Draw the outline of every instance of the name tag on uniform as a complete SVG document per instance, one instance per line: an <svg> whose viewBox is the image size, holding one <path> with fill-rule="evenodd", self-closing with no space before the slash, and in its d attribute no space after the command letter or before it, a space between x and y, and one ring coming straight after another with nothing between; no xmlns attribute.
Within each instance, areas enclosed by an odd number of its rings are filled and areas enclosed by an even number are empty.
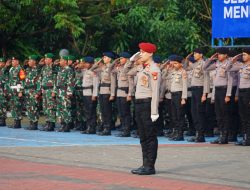
<svg viewBox="0 0 250 190"><path fill-rule="evenodd" d="M226 76L226 72L224 68L221 68L219 74L219 76L225 78Z"/></svg>
<svg viewBox="0 0 250 190"><path fill-rule="evenodd" d="M142 77L141 75L140 82L141 86L148 87L149 85L149 80L147 76L143 75Z"/></svg>

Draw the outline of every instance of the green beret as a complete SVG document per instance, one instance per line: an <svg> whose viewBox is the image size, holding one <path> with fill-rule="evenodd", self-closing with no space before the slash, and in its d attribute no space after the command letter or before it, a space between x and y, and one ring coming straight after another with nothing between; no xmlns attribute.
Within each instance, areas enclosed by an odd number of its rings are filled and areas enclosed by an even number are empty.
<svg viewBox="0 0 250 190"><path fill-rule="evenodd" d="M37 55L30 55L29 58L30 60L34 60L37 61L38 57Z"/></svg>
<svg viewBox="0 0 250 190"><path fill-rule="evenodd" d="M95 58L94 61L97 62L101 60L103 58L97 57L99 58Z"/></svg>
<svg viewBox="0 0 250 190"><path fill-rule="evenodd" d="M45 56L45 58L52 58L50 59L54 58L54 54L50 53L46 53Z"/></svg>
<svg viewBox="0 0 250 190"><path fill-rule="evenodd" d="M5 62L5 58L1 57L0 60L0 62Z"/></svg>
<svg viewBox="0 0 250 190"><path fill-rule="evenodd" d="M71 55L69 55L68 58L68 60L75 61L75 57Z"/></svg>
<svg viewBox="0 0 250 190"><path fill-rule="evenodd" d="M61 56L60 59L67 60L68 60L68 56Z"/></svg>

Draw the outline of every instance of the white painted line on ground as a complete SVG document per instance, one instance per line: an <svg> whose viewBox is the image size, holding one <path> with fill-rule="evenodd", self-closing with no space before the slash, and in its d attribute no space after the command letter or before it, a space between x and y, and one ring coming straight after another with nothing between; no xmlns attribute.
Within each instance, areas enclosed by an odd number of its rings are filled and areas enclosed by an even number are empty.
<svg viewBox="0 0 250 190"><path fill-rule="evenodd" d="M82 144L78 144L64 143L52 141L46 141L38 140L26 139L16 138L4 137L0 137L0 139L14 140L19 141L28 141L42 143L47 143L58 144L66 146L78 146Z"/></svg>

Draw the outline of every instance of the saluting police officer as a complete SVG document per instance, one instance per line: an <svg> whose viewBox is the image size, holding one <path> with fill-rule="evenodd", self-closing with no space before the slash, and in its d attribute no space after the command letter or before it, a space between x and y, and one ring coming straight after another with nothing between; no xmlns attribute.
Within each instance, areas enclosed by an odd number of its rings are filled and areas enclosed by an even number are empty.
<svg viewBox="0 0 250 190"><path fill-rule="evenodd" d="M228 48L222 47L223 48L219 48L215 51L218 52L212 56L206 63L204 67L206 71L216 70L216 73L214 81L215 93L215 109L218 127L221 133L220 137L216 140L211 143L216 144L228 144L228 131L230 127L231 121L231 112L230 97L228 93L228 70L231 66L231 62L228 58L228 54L229 52ZM212 60L217 59L216 63Z"/></svg>
<svg viewBox="0 0 250 190"><path fill-rule="evenodd" d="M121 133L116 136L120 137L128 137L130 136L131 124L131 119L130 104L132 97L131 97L133 89L129 83L127 74L131 68L132 64L129 60L130 56L131 55L127 52L123 52L118 56L120 57L118 66L117 64L112 71L112 75L115 79L113 80L117 80L117 99L116 97L117 106L120 117L122 129Z"/></svg>
<svg viewBox="0 0 250 190"><path fill-rule="evenodd" d="M112 59L114 59L114 54L111 52L104 52L103 55L103 60L104 64L99 65L96 70L95 68L93 71L100 75L100 80L99 101L101 110L101 114L103 123L103 128L104 128L102 132L98 133L98 135L105 136L111 135L112 121L112 103L115 98L115 95L116 81L113 81L111 77L111 72L113 68L114 64L113 62L112 64Z"/></svg>
<svg viewBox="0 0 250 190"><path fill-rule="evenodd" d="M235 57L234 58L235 62L230 70L230 71L234 72L235 71L239 71L239 77L238 96L239 112L242 126L244 135L243 140L235 144L237 145L250 146L250 119L249 121L250 115L250 48L245 48L244 50L243 48L243 53ZM242 63L236 60L241 59L242 59L243 63Z"/></svg>
<svg viewBox="0 0 250 190"><path fill-rule="evenodd" d="M195 142L205 142L205 137L206 119L205 115L206 107L206 101L208 90L209 82L208 77L208 73L204 69L205 64L205 60L203 56L203 52L201 48L196 48L198 49L195 49L193 54L195 62L194 63L190 62L189 61L189 66L185 69L188 70L192 70L191 87L192 92L191 105L191 110L193 122L196 130L196 138L192 138L188 141Z"/></svg>
<svg viewBox="0 0 250 190"><path fill-rule="evenodd" d="M143 63L143 68L137 73L136 78L135 107L136 120L139 132L141 148L142 148L143 165L137 169L133 169L131 172L134 174L143 175L148 175L155 174L155 163L157 156L158 143L157 136L157 130L153 122L157 120L159 116L158 110L161 76L160 70L153 60L153 54L156 50L156 45L149 43L140 43L139 46L141 59Z"/></svg>
<svg viewBox="0 0 250 190"><path fill-rule="evenodd" d="M86 134L95 134L96 132L96 127L97 123L96 121L97 117L96 114L97 100L99 85L99 76L94 72L91 69L94 63L94 58L90 56L84 58L84 71L82 83L83 91L82 89L83 94L84 110L84 114L86 121L86 125L87 129L81 133Z"/></svg>

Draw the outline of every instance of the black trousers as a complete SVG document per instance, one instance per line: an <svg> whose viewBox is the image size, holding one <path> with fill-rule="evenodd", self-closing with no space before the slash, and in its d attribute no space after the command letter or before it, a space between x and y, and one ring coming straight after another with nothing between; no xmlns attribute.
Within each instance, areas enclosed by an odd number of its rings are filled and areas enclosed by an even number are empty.
<svg viewBox="0 0 250 190"><path fill-rule="evenodd" d="M185 125L185 105L181 105L182 93L183 92L173 92L175 93L171 93L171 111L172 119L174 126L174 130L175 128L178 132L179 133L183 133L183 132Z"/></svg>
<svg viewBox="0 0 250 190"><path fill-rule="evenodd" d="M192 98L190 97L187 98L186 107L186 114L188 122L188 130L193 131L195 131L196 130L193 123L192 112L192 108L191 104L192 102Z"/></svg>
<svg viewBox="0 0 250 190"><path fill-rule="evenodd" d="M130 102L129 100L128 102L126 97L117 97L116 100L117 106L121 121L123 131L128 132L130 132L131 128L131 115L130 106Z"/></svg>
<svg viewBox="0 0 250 190"><path fill-rule="evenodd" d="M217 128L217 123L216 119L215 108L214 104L211 103L211 98L208 98L206 102L206 122L207 120L206 128L206 132L213 132L214 128Z"/></svg>
<svg viewBox="0 0 250 190"><path fill-rule="evenodd" d="M140 139L141 149L142 147L143 166L148 167L154 168L155 162L157 157L158 143L157 134L157 130L151 119L151 101L149 98L149 101L141 102L137 102L139 101L135 100L135 106L136 120L138 128Z"/></svg>
<svg viewBox="0 0 250 190"><path fill-rule="evenodd" d="M163 102L159 102L159 110L158 108L159 113L159 117L155 123L154 121L154 123L157 128L157 132L158 134L163 133L164 123L164 115L163 117L164 111L164 102L162 101Z"/></svg>
<svg viewBox="0 0 250 190"><path fill-rule="evenodd" d="M100 94L99 97L100 107L101 111L101 115L104 129L111 130L112 124L112 103L113 102L109 101L110 95L108 94Z"/></svg>
<svg viewBox="0 0 250 190"><path fill-rule="evenodd" d="M232 121L230 126L229 131L230 132L233 134L237 135L239 131L240 127L240 118L239 113L238 104L239 103L235 102L235 96L237 88L238 87L233 87L232 92L231 98L231 102L232 116L231 114Z"/></svg>
<svg viewBox="0 0 250 190"><path fill-rule="evenodd" d="M193 122L195 128L197 132L204 134L206 125L206 117L205 113L206 109L206 102L201 102L201 100L203 93L203 87L192 87L192 92L191 107Z"/></svg>
<svg viewBox="0 0 250 190"><path fill-rule="evenodd" d="M96 101L92 101L92 96L83 96L84 110L85 120L86 118L86 124L87 128L95 128L97 124L96 122L97 118L96 113L97 102Z"/></svg>
<svg viewBox="0 0 250 190"><path fill-rule="evenodd" d="M174 129L174 125L172 120L171 107L171 99L164 99L164 106L166 110L166 114L168 115L168 118L165 119L167 120L166 127L168 129Z"/></svg>
<svg viewBox="0 0 250 190"><path fill-rule="evenodd" d="M227 88L225 87L215 87L215 108L217 123L218 128L220 129L222 133L224 132L228 132L229 129L231 124L231 112L232 112L231 108L231 104L230 102L226 104L225 101L226 94Z"/></svg>
<svg viewBox="0 0 250 190"><path fill-rule="evenodd" d="M241 123L243 129L243 133L247 135L247 141L250 142L250 89L239 89L239 99L238 103L239 107L239 111Z"/></svg>

